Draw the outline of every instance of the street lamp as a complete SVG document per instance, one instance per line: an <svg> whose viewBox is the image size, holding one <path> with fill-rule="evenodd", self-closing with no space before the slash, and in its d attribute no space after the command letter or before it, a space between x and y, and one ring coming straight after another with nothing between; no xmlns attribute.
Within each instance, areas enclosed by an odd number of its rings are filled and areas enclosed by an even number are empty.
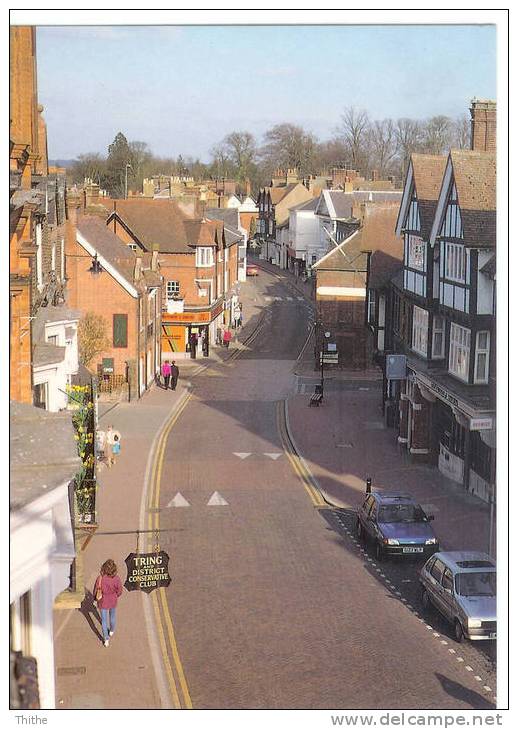
<svg viewBox="0 0 518 729"><path fill-rule="evenodd" d="M325 331L322 339L321 360L321 390L322 396L324 393L324 360L325 344L326 340L332 335L329 331Z"/></svg>

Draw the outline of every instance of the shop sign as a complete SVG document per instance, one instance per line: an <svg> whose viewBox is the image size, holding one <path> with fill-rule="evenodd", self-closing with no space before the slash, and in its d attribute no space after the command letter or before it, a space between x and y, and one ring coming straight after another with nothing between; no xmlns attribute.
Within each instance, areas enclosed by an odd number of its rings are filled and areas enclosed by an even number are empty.
<svg viewBox="0 0 518 729"><path fill-rule="evenodd" d="M324 363L331 364L338 364L338 353L329 353L325 352L327 353L321 353L320 356L320 361L322 365L322 362Z"/></svg>
<svg viewBox="0 0 518 729"><path fill-rule="evenodd" d="M493 422L492 418L488 417L480 417L478 418L470 418L469 425L470 432L471 431L491 430L493 427Z"/></svg>
<svg viewBox="0 0 518 729"><path fill-rule="evenodd" d="M161 587L168 587L171 581L171 578L168 571L169 555L163 551L143 553L130 553L125 560L127 568L127 578L124 586L129 591L135 590L139 589L149 594L154 590Z"/></svg>
<svg viewBox="0 0 518 729"><path fill-rule="evenodd" d="M335 352L337 351L337 347L336 343L328 343L327 346L327 351L330 352Z"/></svg>
<svg viewBox="0 0 518 729"><path fill-rule="evenodd" d="M435 392L440 398L447 402L459 407L459 403L457 399L447 391L434 382L429 382L429 385L427 382L427 387L431 390Z"/></svg>
<svg viewBox="0 0 518 729"><path fill-rule="evenodd" d="M209 323L211 319L210 313L206 311L201 312L192 312L176 313L169 316L171 317L162 317L162 322L181 323Z"/></svg>

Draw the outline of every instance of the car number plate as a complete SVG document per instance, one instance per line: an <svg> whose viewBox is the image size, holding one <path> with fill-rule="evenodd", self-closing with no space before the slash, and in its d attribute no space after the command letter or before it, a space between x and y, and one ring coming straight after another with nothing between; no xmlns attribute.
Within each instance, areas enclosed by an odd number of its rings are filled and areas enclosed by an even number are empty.
<svg viewBox="0 0 518 729"><path fill-rule="evenodd" d="M489 636L490 639L496 639L497 634L495 633L497 632L492 632L494 633L490 633Z"/></svg>
<svg viewBox="0 0 518 729"><path fill-rule="evenodd" d="M403 553L422 553L424 548L420 547L403 547Z"/></svg>

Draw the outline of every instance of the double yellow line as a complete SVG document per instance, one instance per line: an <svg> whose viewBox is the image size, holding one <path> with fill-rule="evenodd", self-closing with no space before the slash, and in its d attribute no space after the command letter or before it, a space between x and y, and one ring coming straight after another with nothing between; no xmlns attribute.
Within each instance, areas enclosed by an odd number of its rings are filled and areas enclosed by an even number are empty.
<svg viewBox="0 0 518 729"><path fill-rule="evenodd" d="M284 401L278 401L276 415L278 431L283 449L292 467L302 482L313 504L316 508L320 508L328 506L321 493L314 483L312 476L304 461L299 455L295 449L288 432L285 413L285 405Z"/></svg>
<svg viewBox="0 0 518 729"><path fill-rule="evenodd" d="M174 707L178 709L193 707L177 646L172 619L165 595L165 589L154 590L150 595L154 610L156 621L158 636L165 668L167 674ZM152 471L150 487L148 495L148 529L158 530L160 525L159 514L159 504L162 468L167 439L171 430L186 407L191 397L190 392L170 420L160 436Z"/></svg>

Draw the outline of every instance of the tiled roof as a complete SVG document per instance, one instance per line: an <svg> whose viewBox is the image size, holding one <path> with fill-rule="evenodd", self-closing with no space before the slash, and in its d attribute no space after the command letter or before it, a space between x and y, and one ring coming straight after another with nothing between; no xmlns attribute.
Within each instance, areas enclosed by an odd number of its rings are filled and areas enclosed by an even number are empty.
<svg viewBox="0 0 518 729"><path fill-rule="evenodd" d="M49 412L24 403L10 402L10 511L16 511L59 486L70 481L79 470L81 461L78 455L70 412Z"/></svg>
<svg viewBox="0 0 518 729"><path fill-rule="evenodd" d="M66 346L59 346L48 343L38 343L32 346L32 362L34 367L56 364L64 361L66 350Z"/></svg>
<svg viewBox="0 0 518 729"><path fill-rule="evenodd" d="M267 188L268 192L269 191L272 204L276 205L288 195L292 192L295 187L301 183L291 183L283 187L279 187Z"/></svg>
<svg viewBox="0 0 518 729"><path fill-rule="evenodd" d="M462 220L465 245L476 247L494 247L496 243L496 157L494 153L482 152L467 150L452 150L450 154Z"/></svg>
<svg viewBox="0 0 518 729"><path fill-rule="evenodd" d="M390 280L390 279L403 264L403 239L394 233L400 205L396 202L386 202L384 203L366 203L363 227L362 246L364 250L372 252L370 264L369 283L369 288L377 288Z"/></svg>
<svg viewBox="0 0 518 729"><path fill-rule="evenodd" d="M215 245L215 239L220 240L221 225L190 217L180 209L179 205L173 200L130 199L117 201L115 212L147 250L151 250L155 244L161 253L192 253L195 246L200 245Z"/></svg>
<svg viewBox="0 0 518 729"><path fill-rule="evenodd" d="M318 206L319 198L318 196L306 201L298 204L294 206L289 208L290 211L316 211Z"/></svg>
<svg viewBox="0 0 518 729"><path fill-rule="evenodd" d="M414 183L418 200L418 204L421 223L421 230L422 236L425 240L429 239L436 207L447 161L447 156L441 155L411 154L411 160Z"/></svg>
<svg viewBox="0 0 518 729"><path fill-rule="evenodd" d="M227 225L237 229L239 224L239 212L237 208L205 208L204 214L207 219L218 220L222 220Z"/></svg>
<svg viewBox="0 0 518 729"><path fill-rule="evenodd" d="M366 271L367 255L363 250L362 239L362 231L358 230L348 238L340 243L338 247L328 253L312 266L312 269L324 271Z"/></svg>
<svg viewBox="0 0 518 729"><path fill-rule="evenodd" d="M111 231L101 219L96 216L78 216L77 221L77 230L100 255L113 266L126 281L132 285L134 284L134 274L136 255L130 247L125 244Z"/></svg>

